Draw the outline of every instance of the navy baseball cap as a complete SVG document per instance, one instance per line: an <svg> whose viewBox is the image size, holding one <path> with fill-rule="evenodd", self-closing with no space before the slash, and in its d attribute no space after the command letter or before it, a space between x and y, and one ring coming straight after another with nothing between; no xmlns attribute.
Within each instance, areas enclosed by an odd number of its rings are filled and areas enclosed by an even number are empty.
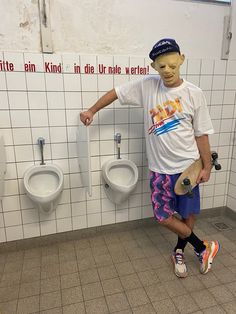
<svg viewBox="0 0 236 314"><path fill-rule="evenodd" d="M153 47L150 53L149 52L149 57L154 61L159 56L166 53L173 52L178 52L180 55L180 49L178 45L174 39L169 38L166 38L159 40Z"/></svg>

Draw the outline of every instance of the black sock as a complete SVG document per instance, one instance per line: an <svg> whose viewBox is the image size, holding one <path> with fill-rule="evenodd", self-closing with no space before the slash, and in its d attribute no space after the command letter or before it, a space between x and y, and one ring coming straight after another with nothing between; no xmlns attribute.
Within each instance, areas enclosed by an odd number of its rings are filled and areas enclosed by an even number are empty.
<svg viewBox="0 0 236 314"><path fill-rule="evenodd" d="M177 249L181 249L183 252L185 248L188 242L187 242L186 238L183 239L178 236L178 241L174 250L175 252Z"/></svg>
<svg viewBox="0 0 236 314"><path fill-rule="evenodd" d="M203 241L201 240L192 232L189 237L185 238L187 242L188 242L194 247L196 252L199 253L200 253L206 249L206 246L205 246Z"/></svg>

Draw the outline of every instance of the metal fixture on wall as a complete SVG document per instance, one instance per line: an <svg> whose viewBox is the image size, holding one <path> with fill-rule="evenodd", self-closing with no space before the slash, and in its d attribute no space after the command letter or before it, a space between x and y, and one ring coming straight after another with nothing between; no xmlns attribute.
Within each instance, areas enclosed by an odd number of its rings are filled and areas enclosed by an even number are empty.
<svg viewBox="0 0 236 314"><path fill-rule="evenodd" d="M39 6L40 24L41 40L42 52L47 53L53 53L52 41L51 34L50 14L50 0L38 0L39 2Z"/></svg>
<svg viewBox="0 0 236 314"><path fill-rule="evenodd" d="M230 43L232 38L231 25L231 16L225 16L224 18L224 22L223 37L222 46L221 59L226 60L229 58L230 47Z"/></svg>
<svg viewBox="0 0 236 314"><path fill-rule="evenodd" d="M230 51L230 45L232 37L232 31L231 33L232 25L232 3L231 1L229 8L229 15L225 16L224 19L223 37L222 44L221 59L226 60L228 60Z"/></svg>

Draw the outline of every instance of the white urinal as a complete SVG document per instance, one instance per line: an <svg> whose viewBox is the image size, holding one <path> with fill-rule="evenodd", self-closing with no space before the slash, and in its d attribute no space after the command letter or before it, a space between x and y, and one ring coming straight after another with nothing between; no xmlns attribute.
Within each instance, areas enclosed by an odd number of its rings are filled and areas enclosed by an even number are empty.
<svg viewBox="0 0 236 314"><path fill-rule="evenodd" d="M47 164L45 165L35 165L26 170L23 181L26 193L32 201L37 207L38 209L44 213L50 213L55 210L59 202L63 187L63 173L61 169L57 165L51 164Z"/></svg>
<svg viewBox="0 0 236 314"><path fill-rule="evenodd" d="M120 204L127 200L132 192L135 188L137 184L138 180L138 169L136 165L131 161L127 159L111 159L104 163L102 167L102 177L104 189L107 196L112 202L116 204Z"/></svg>

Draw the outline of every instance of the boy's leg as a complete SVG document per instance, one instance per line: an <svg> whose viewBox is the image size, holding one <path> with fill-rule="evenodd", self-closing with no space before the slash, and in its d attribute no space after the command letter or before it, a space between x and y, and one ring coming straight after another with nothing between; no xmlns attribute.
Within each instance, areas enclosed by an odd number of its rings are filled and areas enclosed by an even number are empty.
<svg viewBox="0 0 236 314"><path fill-rule="evenodd" d="M186 238L182 238L179 236L178 235L178 240L176 245L174 249L174 252L178 249L182 250L184 253L184 250L188 242L187 242ZM195 216L194 214L190 214L188 218L184 219L181 220L193 231L194 226L195 222Z"/></svg>
<svg viewBox="0 0 236 314"><path fill-rule="evenodd" d="M170 216L170 217L163 221L159 223L175 233L179 236L186 239L187 242L191 244L194 248L196 253L199 258L200 264L201 264L200 268L200 272L203 274L207 273L210 270L212 262L214 258L219 250L220 247L218 241L203 241L199 239L185 223L181 221L177 218L173 216Z"/></svg>
<svg viewBox="0 0 236 314"><path fill-rule="evenodd" d="M173 176L167 175L151 172L150 180L151 194L151 198L153 207L154 215L158 222L169 229L188 242L193 246L197 254L199 254L199 259L201 263L201 273L207 273L211 266L211 263L219 248L219 245L217 241L208 242L204 242L199 239L192 231L191 226L190 227L182 221L173 216L176 209L176 196L173 189L174 185L174 181L178 176ZM184 208L189 213L189 208L191 208L188 198L184 199L182 198L178 203L178 208ZM184 206L181 206L182 199L184 202ZM200 199L198 194L198 199L200 204ZM183 212L183 217L187 215ZM199 194L197 190L196 188L197 193Z"/></svg>

